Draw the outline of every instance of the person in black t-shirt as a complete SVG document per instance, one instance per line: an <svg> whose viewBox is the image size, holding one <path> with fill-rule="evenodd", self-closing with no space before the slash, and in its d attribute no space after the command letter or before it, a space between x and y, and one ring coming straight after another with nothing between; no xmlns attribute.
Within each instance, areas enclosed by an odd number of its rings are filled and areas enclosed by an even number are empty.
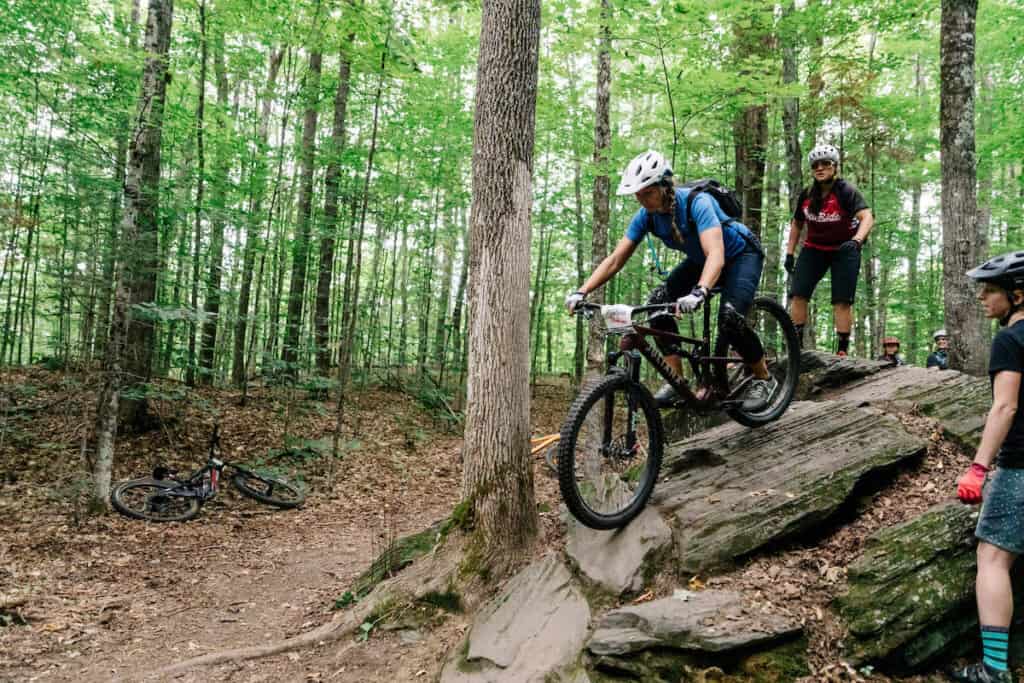
<svg viewBox="0 0 1024 683"><path fill-rule="evenodd" d="M982 285L978 295L987 318L998 319L1002 327L993 340L988 364L994 402L987 416L981 441L971 466L958 480L957 494L961 501L971 504L984 501L975 531L978 540L976 593L983 652L982 661L949 673L954 680L975 683L1005 683L1014 681L1008 663L1008 643L1013 604L1010 570L1017 556L1024 552L1024 445L1024 411L1017 410L1023 399L1021 378L1024 373L1024 251L997 257L968 272L967 276ZM986 487L984 479L991 473ZM993 473L993 462L999 466Z"/></svg>
<svg viewBox="0 0 1024 683"><path fill-rule="evenodd" d="M826 271L831 271L831 296L840 357L847 355L852 325L852 310L860 264L860 250L874 224L873 215L865 200L852 184L838 177L839 153L834 146L820 144L809 153L808 158L814 177L814 184L802 191L795 205L790 227L785 268L790 275L791 316L802 344L804 327L806 323L808 302ZM794 255L805 225L807 233L798 259Z"/></svg>

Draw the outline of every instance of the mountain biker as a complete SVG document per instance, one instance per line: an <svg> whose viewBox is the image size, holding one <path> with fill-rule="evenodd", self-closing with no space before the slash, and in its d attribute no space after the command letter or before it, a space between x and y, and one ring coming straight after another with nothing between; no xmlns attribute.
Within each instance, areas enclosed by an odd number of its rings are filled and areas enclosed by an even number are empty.
<svg viewBox="0 0 1024 683"><path fill-rule="evenodd" d="M954 680L972 683L1012 682L1013 678L1008 669L1008 639L1013 607L1013 598L1009 572L1017 556L1024 552L1024 517L1019 513L1024 504L1024 412L1018 411L1023 389L1021 379L1024 368L1024 254L1010 253L992 259L968 272L967 276L982 286L978 295L986 317L999 320L1001 326L992 343L988 367L994 402L987 416L980 444L970 467L959 479L957 493L961 501L971 504L983 502L975 532L978 540L976 594L983 651L982 661L949 673ZM983 490L986 474L990 475L987 487ZM990 472L994 460L998 468Z"/></svg>
<svg viewBox="0 0 1024 683"><path fill-rule="evenodd" d="M926 364L927 368L936 367L943 370L948 369L948 350L949 342L948 335L945 329L941 329L936 331L933 337L936 346L936 350L927 357Z"/></svg>
<svg viewBox="0 0 1024 683"><path fill-rule="evenodd" d="M665 283L651 293L647 304L676 302L676 313L693 313L705 302L712 287L721 284L723 300L719 310L719 324L754 376L744 396L743 410L754 411L762 409L779 385L768 372L763 348L759 339L743 319L752 304L763 266L764 254L758 239L746 226L729 218L713 197L701 192L691 201L692 217L687 212L688 188L675 188L671 166L660 153L649 151L636 156L626 167L617 190L618 195L634 194L641 206L612 253L601 262L580 288L566 297L566 306L572 314L588 294L601 286L621 270L649 230L669 248L684 253L687 258L670 272ZM676 343L657 337L656 342L670 367L682 377L681 349ZM650 327L673 333L678 329L672 315L662 314L651 317ZM671 406L678 397L675 389L667 382L655 395L658 406Z"/></svg>
<svg viewBox="0 0 1024 683"><path fill-rule="evenodd" d="M802 343L808 303L817 285L827 270L831 271L831 296L838 342L837 353L842 357L848 353L852 321L852 309L860 265L861 249L875 223L872 212L859 192L852 184L838 177L839 152L834 146L822 144L815 147L808 156L814 179L812 185L802 191L796 203L791 223L784 267L791 276L791 317ZM798 258L794 254L805 225L807 234Z"/></svg>
<svg viewBox="0 0 1024 683"><path fill-rule="evenodd" d="M900 366L905 364L903 358L899 355L900 343L898 338L891 336L883 338L882 344L884 353L877 358L878 361L883 361L888 362L895 366Z"/></svg>

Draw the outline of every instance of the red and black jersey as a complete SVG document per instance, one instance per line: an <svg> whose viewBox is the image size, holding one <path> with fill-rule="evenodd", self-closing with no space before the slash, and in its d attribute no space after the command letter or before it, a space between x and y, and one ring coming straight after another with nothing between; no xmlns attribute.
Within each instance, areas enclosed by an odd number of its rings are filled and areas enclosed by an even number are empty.
<svg viewBox="0 0 1024 683"><path fill-rule="evenodd" d="M795 221L805 223L808 231L803 246L828 251L836 250L844 242L852 238L856 233L857 226L855 218L858 212L869 207L855 186L842 179L837 179L828 195L822 200L821 209L817 214L811 211L811 188L805 188L799 196L793 217Z"/></svg>

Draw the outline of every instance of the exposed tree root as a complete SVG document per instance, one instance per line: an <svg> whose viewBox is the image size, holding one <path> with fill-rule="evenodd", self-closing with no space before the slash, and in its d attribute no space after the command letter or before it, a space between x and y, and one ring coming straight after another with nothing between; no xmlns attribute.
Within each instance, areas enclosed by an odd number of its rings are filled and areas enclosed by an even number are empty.
<svg viewBox="0 0 1024 683"><path fill-rule="evenodd" d="M166 678L193 668L257 659L331 642L353 635L365 621L373 621L375 615L380 618L383 614L418 601L428 594L444 592L452 588L458 577L464 543L453 534L435 553L421 559L397 575L380 583L354 607L336 616L318 628L294 637L263 645L223 650L181 661L148 673L145 678ZM343 645L342 651L354 646L355 640Z"/></svg>

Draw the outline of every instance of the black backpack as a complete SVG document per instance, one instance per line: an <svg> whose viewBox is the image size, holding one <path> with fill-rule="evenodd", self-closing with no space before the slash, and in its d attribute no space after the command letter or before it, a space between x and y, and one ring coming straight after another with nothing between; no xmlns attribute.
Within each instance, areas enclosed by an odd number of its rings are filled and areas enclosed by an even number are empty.
<svg viewBox="0 0 1024 683"><path fill-rule="evenodd" d="M692 231L696 231L696 225L692 215L692 203L697 195L703 192L713 197L729 218L721 222L723 226L740 219L743 212L742 204L734 191L713 178L705 178L688 182L677 187L690 189L686 199L686 212L688 226ZM663 280L669 273L662 268L651 238L654 227L654 215L649 212L647 216L648 224L647 241L653 261L651 270L658 273Z"/></svg>
<svg viewBox="0 0 1024 683"><path fill-rule="evenodd" d="M695 229L695 222L692 216L691 206L694 199L700 193L707 193L717 201L720 207L729 217L729 221L723 221L723 224L738 220L743 216L743 206L736 194L733 190L714 179L705 178L688 182L679 187L690 190L686 200L686 211L689 227Z"/></svg>

